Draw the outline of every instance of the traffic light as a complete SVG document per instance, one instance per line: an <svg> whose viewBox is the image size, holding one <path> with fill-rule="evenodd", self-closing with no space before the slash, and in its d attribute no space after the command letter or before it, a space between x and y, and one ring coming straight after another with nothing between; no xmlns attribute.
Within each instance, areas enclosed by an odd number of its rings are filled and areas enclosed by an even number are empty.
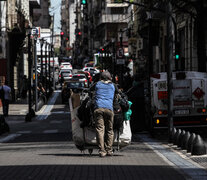
<svg viewBox="0 0 207 180"><path fill-rule="evenodd" d="M178 60L180 59L180 42L176 42L175 45L175 59Z"/></svg>
<svg viewBox="0 0 207 180"><path fill-rule="evenodd" d="M82 33L80 29L76 29L75 31L76 39L81 39Z"/></svg>
<svg viewBox="0 0 207 180"><path fill-rule="evenodd" d="M87 1L85 0L81 0L81 4L86 5Z"/></svg>
<svg viewBox="0 0 207 180"><path fill-rule="evenodd" d="M64 32L61 32L60 35L63 36L64 34Z"/></svg>

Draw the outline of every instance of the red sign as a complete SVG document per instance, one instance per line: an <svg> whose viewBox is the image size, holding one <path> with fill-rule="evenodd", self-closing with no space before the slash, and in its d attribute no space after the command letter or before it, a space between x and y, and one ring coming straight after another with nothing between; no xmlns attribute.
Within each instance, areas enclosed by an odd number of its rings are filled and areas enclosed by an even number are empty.
<svg viewBox="0 0 207 180"><path fill-rule="evenodd" d="M168 92L166 91L158 91L158 100L161 100L169 98L168 97Z"/></svg>
<svg viewBox="0 0 207 180"><path fill-rule="evenodd" d="M198 86L193 93L199 100L202 96L203 98L204 93L205 94L202 90L202 88L201 90Z"/></svg>

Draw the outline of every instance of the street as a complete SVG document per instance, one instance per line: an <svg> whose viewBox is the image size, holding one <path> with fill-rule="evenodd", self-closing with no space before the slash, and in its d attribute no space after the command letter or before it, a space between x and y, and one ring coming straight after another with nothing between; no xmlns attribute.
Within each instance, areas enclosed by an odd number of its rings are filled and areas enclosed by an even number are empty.
<svg viewBox="0 0 207 180"><path fill-rule="evenodd" d="M155 154L154 148L149 144L154 140L147 138L150 136L146 133L134 134L133 136L132 143L119 151L115 151L114 156L111 157L99 158L97 149L94 149L91 157L86 149L84 152L79 151L75 146L71 137L71 125L69 107L67 104L61 104L60 90L54 91L54 93L47 106L42 108L37 117L30 122L24 122L21 114L24 113L23 109L17 112L18 106L10 111L10 116L7 120L12 131L0 138L0 179L8 180L39 179L96 179L149 179L175 179L187 179L189 175L180 171L177 171L172 164L172 159L179 159L178 162L185 161L176 155L166 158L157 151ZM186 169L187 164L183 163L185 166L180 166L179 169ZM193 172L199 171L199 168L194 168ZM157 145L158 149L162 149L161 145ZM27 108L26 104L21 106ZM54 100L54 96L58 98ZM52 104L53 99L55 104ZM15 113L20 115L14 115ZM196 175L198 177L202 176Z"/></svg>

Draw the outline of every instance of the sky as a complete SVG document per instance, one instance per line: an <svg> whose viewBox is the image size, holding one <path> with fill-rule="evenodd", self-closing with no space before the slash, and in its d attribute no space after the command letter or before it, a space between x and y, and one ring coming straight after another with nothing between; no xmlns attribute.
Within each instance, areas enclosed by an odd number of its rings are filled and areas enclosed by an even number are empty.
<svg viewBox="0 0 207 180"><path fill-rule="evenodd" d="M60 20L61 20L60 10L61 8L61 0L51 0L51 2L50 15L53 15L53 13L55 17L54 18L54 31L55 33L60 32L60 29L58 28L61 28Z"/></svg>

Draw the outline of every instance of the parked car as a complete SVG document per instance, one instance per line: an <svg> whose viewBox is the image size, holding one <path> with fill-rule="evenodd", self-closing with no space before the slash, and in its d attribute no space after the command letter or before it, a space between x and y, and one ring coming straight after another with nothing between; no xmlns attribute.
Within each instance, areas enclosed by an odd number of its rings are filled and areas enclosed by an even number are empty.
<svg viewBox="0 0 207 180"><path fill-rule="evenodd" d="M71 63L67 62L62 62L60 65L60 70L63 69L68 69L73 70Z"/></svg>
<svg viewBox="0 0 207 180"><path fill-rule="evenodd" d="M80 81L85 83L85 87L89 87L89 81L85 74L73 74L72 79L74 81Z"/></svg>
<svg viewBox="0 0 207 180"><path fill-rule="evenodd" d="M76 81L72 80L74 81L68 81L64 83L61 93L62 101L62 103L68 102L68 100L70 97L72 92L75 91L77 94L77 92L81 92L84 88L85 90L85 83L82 81Z"/></svg>
<svg viewBox="0 0 207 180"><path fill-rule="evenodd" d="M65 81L67 81L71 79L73 75L72 72L72 70L66 69L61 69L59 73L58 80L59 83L61 83Z"/></svg>

